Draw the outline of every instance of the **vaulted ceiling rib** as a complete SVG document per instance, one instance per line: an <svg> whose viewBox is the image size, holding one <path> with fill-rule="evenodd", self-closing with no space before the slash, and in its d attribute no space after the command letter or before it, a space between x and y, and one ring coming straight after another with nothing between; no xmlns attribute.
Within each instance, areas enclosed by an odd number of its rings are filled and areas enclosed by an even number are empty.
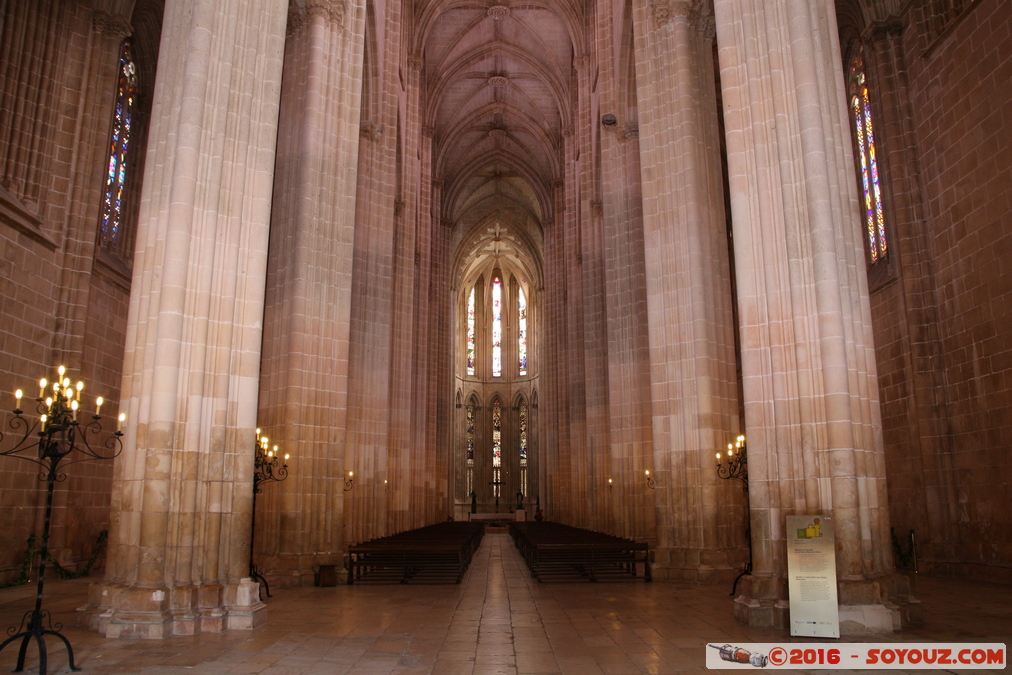
<svg viewBox="0 0 1012 675"><path fill-rule="evenodd" d="M424 125L433 128L434 152L433 177L442 181L444 218L475 227L492 212L511 213L525 222L513 225L541 224L552 217L553 186L562 176L562 128L569 126L573 59L579 4L569 0L558 2L535 2L491 4L484 2L434 2L420 6L418 21L425 87Z"/></svg>

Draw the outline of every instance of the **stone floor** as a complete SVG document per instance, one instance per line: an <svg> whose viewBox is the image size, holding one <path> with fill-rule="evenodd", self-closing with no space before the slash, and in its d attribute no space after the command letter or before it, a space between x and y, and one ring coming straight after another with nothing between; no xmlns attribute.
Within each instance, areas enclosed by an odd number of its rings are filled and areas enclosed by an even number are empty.
<svg viewBox="0 0 1012 675"><path fill-rule="evenodd" d="M46 604L56 620L70 625L64 632L74 646L76 663L87 674L134 673L146 675L221 674L304 675L435 673L439 675L514 673L614 674L705 672L705 643L795 642L782 631L748 628L733 621L728 587L641 582L540 584L533 582L506 534L487 535L463 583L458 586L371 586L277 589L269 600L269 624L256 630L151 641L130 639L110 640L76 626L76 608L84 604L88 580L46 582ZM918 577L914 585L924 605L925 624L902 633L862 638L862 642L1009 642L1012 635L1012 587ZM23 612L34 605L34 586L0 590L0 626L17 625ZM49 673L69 673L66 650L58 641L49 641ZM18 644L11 644L0 655L0 670L14 667ZM25 672L38 672L37 656L32 645Z"/></svg>

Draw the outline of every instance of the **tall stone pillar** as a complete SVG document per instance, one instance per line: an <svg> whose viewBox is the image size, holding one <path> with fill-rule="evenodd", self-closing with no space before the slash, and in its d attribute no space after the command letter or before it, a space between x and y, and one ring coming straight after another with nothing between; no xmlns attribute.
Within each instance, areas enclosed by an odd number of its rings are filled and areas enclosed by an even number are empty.
<svg viewBox="0 0 1012 675"><path fill-rule="evenodd" d="M398 101L400 94L400 59L399 4L377 5L377 12L367 15L365 30L371 37L365 48L363 92L356 193L351 316L350 314L348 437L344 468L355 472L354 487L345 496L344 537L352 543L390 534L389 505L403 502L388 490L408 489L406 473L396 454L391 465L391 412L392 362L395 346L395 284L399 273L395 234L403 229L403 201L400 197L401 181L391 178L398 175Z"/></svg>
<svg viewBox="0 0 1012 675"><path fill-rule="evenodd" d="M365 10L364 3L316 0L290 12L281 108L265 314L259 423L267 435L291 456L287 481L267 488L258 496L256 563L283 584L309 584L319 564L343 564L343 534L345 455L347 416L351 287Z"/></svg>
<svg viewBox="0 0 1012 675"><path fill-rule="evenodd" d="M743 510L741 493L717 478L713 454L735 435L738 429L733 330L725 221L721 187L719 141L712 60L712 29L691 2L660 2L653 5L642 3L633 8L642 185L653 440L653 467L643 467L654 474L657 528L657 573L670 578L692 580L732 579L744 558L742 519L726 516Z"/></svg>
<svg viewBox="0 0 1012 675"><path fill-rule="evenodd" d="M754 568L735 603L736 617L752 625L787 625L785 516L793 514L827 514L835 520L841 631L891 630L899 615L887 600L894 591L878 393L864 256L834 6L831 0L717 0L715 4L733 221L748 450Z"/></svg>
<svg viewBox="0 0 1012 675"><path fill-rule="evenodd" d="M167 0L165 7L160 67L153 105L149 147L158 151L146 164L130 305L122 397L127 417L124 451L116 462L106 577L91 590L92 625L109 637L154 637L252 627L267 617L248 575L252 463L267 249L287 0Z"/></svg>
<svg viewBox="0 0 1012 675"><path fill-rule="evenodd" d="M656 542L654 494L645 483L644 470L653 466L649 347L646 320L645 251L644 247L635 74L629 62L635 58L626 21L633 6L599 2L595 13L597 76L589 81L595 88L588 97L590 146L601 154L593 164L596 171L594 186L600 196L604 266L604 286L602 294L606 299L607 377L609 448L608 465L600 469L597 486L608 512L607 531L620 536ZM602 114L615 114L618 123L612 127L601 123Z"/></svg>

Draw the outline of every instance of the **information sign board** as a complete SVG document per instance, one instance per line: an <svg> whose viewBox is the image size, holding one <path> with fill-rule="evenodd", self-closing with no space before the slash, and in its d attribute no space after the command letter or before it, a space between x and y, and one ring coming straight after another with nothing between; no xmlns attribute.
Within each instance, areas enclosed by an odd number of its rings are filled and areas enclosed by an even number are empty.
<svg viewBox="0 0 1012 675"><path fill-rule="evenodd" d="M787 554L791 636L839 638L839 621L834 529L832 519L821 515L787 516Z"/></svg>

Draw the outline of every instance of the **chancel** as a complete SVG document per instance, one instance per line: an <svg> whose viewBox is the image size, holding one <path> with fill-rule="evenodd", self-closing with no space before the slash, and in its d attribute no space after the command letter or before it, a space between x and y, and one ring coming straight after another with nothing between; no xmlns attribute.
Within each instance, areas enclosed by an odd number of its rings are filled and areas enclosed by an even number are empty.
<svg viewBox="0 0 1012 675"><path fill-rule="evenodd" d="M0 410L15 410L14 388L56 362L88 381L110 418L124 412L123 451L113 462L71 465L55 490L47 553L66 568L84 567L104 530L109 540L80 616L91 632L111 638L151 638L250 630L270 624L273 606L261 600L260 581L278 601L327 577L343 588L353 547L452 521L545 521L635 545L641 595L676 583L719 587L718 612L744 625L788 631L787 516L821 516L833 522L840 622L843 633L902 631L925 616L910 576L1012 583L1011 452L1010 221L1012 20L1004 0L484 0L12 0L0 3L0 257L3 279ZM41 532L45 486L27 466L0 464L0 582L17 580L30 535ZM258 433L282 447L288 478L259 493L252 481ZM463 583L499 556L470 549L453 577ZM438 528L471 545L473 529ZM487 534L480 546L507 546L506 535ZM747 491L724 473L747 469Z"/></svg>

